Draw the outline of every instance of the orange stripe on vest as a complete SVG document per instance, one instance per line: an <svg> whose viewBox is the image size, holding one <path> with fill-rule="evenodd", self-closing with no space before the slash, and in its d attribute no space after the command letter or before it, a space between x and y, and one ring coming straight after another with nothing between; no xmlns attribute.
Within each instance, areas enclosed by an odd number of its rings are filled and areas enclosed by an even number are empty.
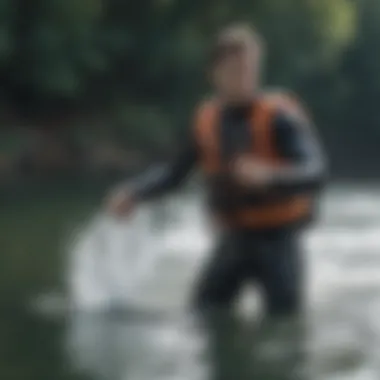
<svg viewBox="0 0 380 380"><path fill-rule="evenodd" d="M274 113L281 109L298 117L306 118L307 116L294 98L280 93L263 94L252 106L251 131L253 138L251 156L273 165L281 166L287 164L280 157L273 143L273 137L272 122ZM310 213L312 199L308 196L297 196L278 204L259 206L249 206L227 215L220 215L221 219L228 224L236 227L263 228L278 227L304 218ZM195 132L200 154L202 170L207 178L228 170L223 165L220 154L219 128L220 106L217 101L208 101L201 106L196 114L195 125Z"/></svg>

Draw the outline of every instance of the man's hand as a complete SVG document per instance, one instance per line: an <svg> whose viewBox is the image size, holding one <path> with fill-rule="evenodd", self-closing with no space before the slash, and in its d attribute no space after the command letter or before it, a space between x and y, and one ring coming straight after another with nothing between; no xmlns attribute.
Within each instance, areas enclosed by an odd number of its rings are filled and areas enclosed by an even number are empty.
<svg viewBox="0 0 380 380"><path fill-rule="evenodd" d="M128 189L124 187L125 188L118 188L110 192L110 193L106 199L105 206L107 212L112 215L116 217L128 217L133 211L136 204L135 200L132 193Z"/></svg>
<svg viewBox="0 0 380 380"><path fill-rule="evenodd" d="M267 188L272 182L274 178L276 171L273 166L266 163L261 160L258 160L253 157L244 157L236 160L233 165L233 173L237 181L241 184L245 186L253 187L261 189L262 188Z"/></svg>

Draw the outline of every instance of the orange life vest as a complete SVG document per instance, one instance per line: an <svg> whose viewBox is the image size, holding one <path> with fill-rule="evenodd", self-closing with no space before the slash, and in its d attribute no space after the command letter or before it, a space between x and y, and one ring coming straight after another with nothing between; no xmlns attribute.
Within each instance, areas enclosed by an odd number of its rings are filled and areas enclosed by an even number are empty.
<svg viewBox="0 0 380 380"><path fill-rule="evenodd" d="M303 109L293 96L279 92L261 94L252 105L251 134L253 138L250 155L256 158L278 166L287 165L286 161L280 157L273 142L272 130L272 121L275 113L280 110L284 110L301 118L307 117ZM224 222L235 227L258 228L265 228L278 227L304 219L309 215L312 205L312 198L308 195L297 195L280 202L262 205L241 207L233 212L219 215ZM217 100L211 100L203 103L196 114L195 123L195 133L200 155L201 167L206 177L212 177L224 171L220 153L220 144L218 131L220 112L220 106Z"/></svg>

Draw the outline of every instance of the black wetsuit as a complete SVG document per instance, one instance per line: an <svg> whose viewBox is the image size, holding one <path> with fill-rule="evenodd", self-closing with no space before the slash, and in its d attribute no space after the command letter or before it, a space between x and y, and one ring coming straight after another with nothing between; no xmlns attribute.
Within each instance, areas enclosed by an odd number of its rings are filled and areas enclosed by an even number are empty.
<svg viewBox="0 0 380 380"><path fill-rule="evenodd" d="M293 312L299 309L302 289L302 266L298 246L298 235L303 226L298 223L273 229L257 230L240 229L227 231L222 238L195 287L194 302L197 307L202 309L210 307L227 307L234 301L243 284L251 280L258 282L263 291L269 312L273 314ZM290 179L284 178L274 185L275 192L266 192L265 196L252 194L249 203L261 203L297 192L317 192L324 181L325 169L324 158L318 141L308 128L297 126L302 121L280 113L274 118L273 125L275 143L280 156L305 168L298 176ZM164 169L152 169L134 182L136 196L141 200L150 199L174 189L184 181L198 162L198 149L194 138L191 134L177 160ZM222 159L227 162L231 156L250 148L246 145L252 141L250 134L250 124L251 106L227 107L222 112L220 122ZM229 199L223 195L230 192L216 191L210 183L212 208L228 207ZM224 187L216 185L216 189Z"/></svg>

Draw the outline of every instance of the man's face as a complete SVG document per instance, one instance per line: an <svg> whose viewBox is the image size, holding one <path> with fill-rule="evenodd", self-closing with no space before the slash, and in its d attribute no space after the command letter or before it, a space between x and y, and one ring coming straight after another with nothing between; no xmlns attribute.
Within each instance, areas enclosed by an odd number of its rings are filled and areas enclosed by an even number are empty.
<svg viewBox="0 0 380 380"><path fill-rule="evenodd" d="M259 59L259 53L253 48L231 54L220 61L215 68L214 75L214 84L222 96L239 101L251 97L258 85L259 79L259 68L260 64Z"/></svg>

